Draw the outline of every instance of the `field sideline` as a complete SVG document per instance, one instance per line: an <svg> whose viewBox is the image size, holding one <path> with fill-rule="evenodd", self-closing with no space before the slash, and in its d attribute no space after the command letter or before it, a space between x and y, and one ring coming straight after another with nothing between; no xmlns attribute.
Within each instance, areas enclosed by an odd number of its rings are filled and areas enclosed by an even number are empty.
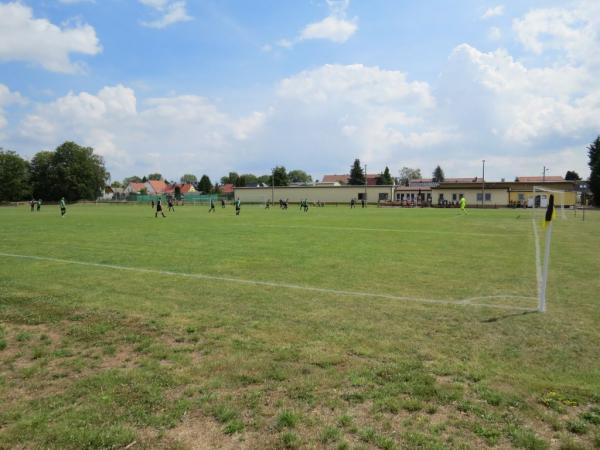
<svg viewBox="0 0 600 450"><path fill-rule="evenodd" d="M584 223L571 212L555 223L546 315L535 313L537 291L535 249L530 212L521 210L470 210L465 217L453 209L311 208L307 214L292 205L288 211L243 205L240 217L235 217L231 206L209 215L206 207L186 205L163 220L146 205L72 205L63 219L55 206L43 206L41 213L30 213L28 207L0 208L0 404L0 448L224 448L600 448L600 308L598 303L600 255L600 213L589 210Z"/></svg>

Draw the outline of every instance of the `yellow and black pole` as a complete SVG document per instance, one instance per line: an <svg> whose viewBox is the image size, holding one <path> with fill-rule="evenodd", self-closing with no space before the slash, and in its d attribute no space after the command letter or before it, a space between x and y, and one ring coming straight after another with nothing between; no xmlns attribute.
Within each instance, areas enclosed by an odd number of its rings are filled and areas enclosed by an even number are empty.
<svg viewBox="0 0 600 450"><path fill-rule="evenodd" d="M545 241L545 251L541 285L540 288L538 310L540 312L546 312L546 291L548 276L550 258L550 254L552 231L553 220L555 216L554 199L554 195L551 193L548 203L544 219L543 226L546 230Z"/></svg>

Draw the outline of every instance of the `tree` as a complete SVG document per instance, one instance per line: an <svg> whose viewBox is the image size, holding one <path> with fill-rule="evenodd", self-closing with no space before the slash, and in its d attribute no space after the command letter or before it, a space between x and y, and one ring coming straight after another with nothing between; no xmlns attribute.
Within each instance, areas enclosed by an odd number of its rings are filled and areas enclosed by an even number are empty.
<svg viewBox="0 0 600 450"><path fill-rule="evenodd" d="M433 177L433 181L436 182L443 182L445 179L444 173L441 167L438 165L435 169L432 175Z"/></svg>
<svg viewBox="0 0 600 450"><path fill-rule="evenodd" d="M269 185L270 187L272 180L272 175L262 175L257 178L257 182L263 184Z"/></svg>
<svg viewBox="0 0 600 450"><path fill-rule="evenodd" d="M148 180L155 180L157 181L162 179L163 178L161 174L159 173L153 173L148 175Z"/></svg>
<svg viewBox="0 0 600 450"><path fill-rule="evenodd" d="M237 186L239 176L237 172L229 172L228 176L225 176L221 178L221 184L232 184L235 186Z"/></svg>
<svg viewBox="0 0 600 450"><path fill-rule="evenodd" d="M174 189L174 195L177 200L180 200L181 198L181 188L178 184Z"/></svg>
<svg viewBox="0 0 600 450"><path fill-rule="evenodd" d="M210 193L212 189L212 184L210 179L208 176L204 174L201 178L198 184L198 190L205 193Z"/></svg>
<svg viewBox="0 0 600 450"><path fill-rule="evenodd" d="M30 166L28 162L19 156L16 152L10 151L6 151L0 148L0 180L3 180L0 184L0 201L16 201L24 199L32 194L29 182L30 176Z"/></svg>
<svg viewBox="0 0 600 450"><path fill-rule="evenodd" d="M132 176L124 178L123 183L124 186L127 186L130 182L134 182L138 183L142 182L142 178L141 178L138 176Z"/></svg>
<svg viewBox="0 0 600 450"><path fill-rule="evenodd" d="M366 180L365 175L361 166L359 159L355 159L350 171L349 184L352 185L364 185Z"/></svg>
<svg viewBox="0 0 600 450"><path fill-rule="evenodd" d="M240 175L240 179L242 179L242 180L238 186L238 187L242 187L246 186L251 183L257 183L258 179L256 175L250 173L248 174L244 174Z"/></svg>
<svg viewBox="0 0 600 450"><path fill-rule="evenodd" d="M593 197L592 200L594 206L600 206L600 136L598 136L592 144L588 147L589 164L590 170L589 187Z"/></svg>
<svg viewBox="0 0 600 450"><path fill-rule="evenodd" d="M198 181L196 176L192 174L185 174L180 178L180 182L186 184L192 184L197 182Z"/></svg>
<svg viewBox="0 0 600 450"><path fill-rule="evenodd" d="M567 171L565 176L565 180L569 180L576 181L581 180L581 178L577 172L575 171Z"/></svg>
<svg viewBox="0 0 600 450"><path fill-rule="evenodd" d="M145 187L141 189L140 188L139 194L142 195L148 195L148 191L146 187Z"/></svg>
<svg viewBox="0 0 600 450"><path fill-rule="evenodd" d="M399 171L400 177L400 184L408 187L410 180L413 180L422 178L420 169L413 169L408 167L404 167Z"/></svg>
<svg viewBox="0 0 600 450"><path fill-rule="evenodd" d="M114 188L122 188L123 186L124 185L120 182L118 181L114 181L111 183L111 187Z"/></svg>
<svg viewBox="0 0 600 450"><path fill-rule="evenodd" d="M40 152L33 157L32 164L32 186L36 197L52 200L58 200L62 197L69 201L74 201L82 199L93 200L99 197L111 175L106 171L102 157L94 153L93 148L80 146L73 142L65 142L53 152Z"/></svg>
<svg viewBox="0 0 600 450"><path fill-rule="evenodd" d="M289 178L285 167L283 166L276 166L273 170L274 187L275 186L288 186L289 184Z"/></svg>
<svg viewBox="0 0 600 450"><path fill-rule="evenodd" d="M391 185L393 184L393 180L390 173L389 168L386 166L383 173L380 174L377 179L377 184L380 185Z"/></svg>
<svg viewBox="0 0 600 450"><path fill-rule="evenodd" d="M288 175L290 182L299 183L311 183L312 181L312 177L304 171L302 170L297 169L295 170L291 170L288 174Z"/></svg>

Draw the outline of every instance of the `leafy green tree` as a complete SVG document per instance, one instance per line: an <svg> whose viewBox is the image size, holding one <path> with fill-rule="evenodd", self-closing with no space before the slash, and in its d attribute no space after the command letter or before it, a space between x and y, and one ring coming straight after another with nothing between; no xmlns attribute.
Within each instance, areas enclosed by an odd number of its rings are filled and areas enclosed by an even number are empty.
<svg viewBox="0 0 600 450"><path fill-rule="evenodd" d="M203 174L198 184L198 190L205 193L210 193L212 190L212 184L210 179L207 175Z"/></svg>
<svg viewBox="0 0 600 450"><path fill-rule="evenodd" d="M364 185L366 180L366 176L363 171L359 159L355 159L350 171L349 184L352 185Z"/></svg>
<svg viewBox="0 0 600 450"><path fill-rule="evenodd" d="M237 187L239 176L237 172L229 172L228 176L225 176L221 178L221 184L232 184Z"/></svg>
<svg viewBox="0 0 600 450"><path fill-rule="evenodd" d="M122 188L123 186L124 185L120 182L118 181L114 181L111 183L111 187L114 188Z"/></svg>
<svg viewBox="0 0 600 450"><path fill-rule="evenodd" d="M445 179L444 173L441 167L438 165L433 172L432 176L434 182L443 182Z"/></svg>
<svg viewBox="0 0 600 450"><path fill-rule="evenodd" d="M288 174L288 175L290 182L299 183L311 183L312 181L312 177L304 171L302 170L297 169L295 170L291 170Z"/></svg>
<svg viewBox="0 0 600 450"><path fill-rule="evenodd" d="M179 186L175 186L174 193L175 198L178 200L182 199L181 198L181 187Z"/></svg>
<svg viewBox="0 0 600 450"><path fill-rule="evenodd" d="M141 178L138 176L130 176L132 177L128 177L124 178L123 182L123 186L127 186L130 182L135 182L139 183L142 182L142 178Z"/></svg>
<svg viewBox="0 0 600 450"><path fill-rule="evenodd" d="M276 166L273 170L274 187L275 186L288 186L289 184L289 178L285 167L283 166Z"/></svg>
<svg viewBox="0 0 600 450"><path fill-rule="evenodd" d="M64 196L67 201L74 201L82 199L93 200L99 197L111 175L106 170L102 157L94 153L92 147L83 147L73 142L65 142L53 152L40 152L33 157L32 164L32 183L35 197L53 200L57 200Z"/></svg>
<svg viewBox="0 0 600 450"><path fill-rule="evenodd" d="M600 206L600 136L598 136L592 144L588 147L589 164L590 170L589 187L593 197L592 200L594 206Z"/></svg>
<svg viewBox="0 0 600 450"><path fill-rule="evenodd" d="M400 175L399 180L401 185L408 186L410 181L411 180L418 179L422 178L420 169L414 169L407 167L403 167L400 171Z"/></svg>
<svg viewBox="0 0 600 450"><path fill-rule="evenodd" d="M393 184L393 180L391 176L389 168L386 166L383 172L378 176L377 180L377 184L380 185L391 185Z"/></svg>
<svg viewBox="0 0 600 450"><path fill-rule="evenodd" d="M565 180L576 181L581 180L581 178L577 172L575 171L567 171L565 175Z"/></svg>
<svg viewBox="0 0 600 450"><path fill-rule="evenodd" d="M28 162L19 156L16 152L10 151L6 151L0 148L0 181L0 201L16 201L24 199L31 195L31 189L29 181L30 177L30 166Z"/></svg>
<svg viewBox="0 0 600 450"><path fill-rule="evenodd" d="M145 183L146 181L147 183L148 179L146 176L143 176L141 180L141 182Z"/></svg>
<svg viewBox="0 0 600 450"><path fill-rule="evenodd" d="M258 179L256 175L249 173L248 174L244 174L240 175L240 178L243 179L243 186L240 184L239 188L240 187L246 186L251 183L257 183L258 181Z"/></svg>
<svg viewBox="0 0 600 450"><path fill-rule="evenodd" d="M192 174L185 174L180 178L180 182L186 184L192 184L197 182L198 181L196 176Z"/></svg>
<svg viewBox="0 0 600 450"><path fill-rule="evenodd" d="M257 182L263 184L269 185L270 187L272 180L272 175L262 175L257 178Z"/></svg>
<svg viewBox="0 0 600 450"><path fill-rule="evenodd" d="M157 181L163 179L162 175L159 173L153 173L148 175L148 180L153 180Z"/></svg>
<svg viewBox="0 0 600 450"><path fill-rule="evenodd" d="M142 195L148 195L148 191L146 187L145 187L141 189L140 188L139 194Z"/></svg>

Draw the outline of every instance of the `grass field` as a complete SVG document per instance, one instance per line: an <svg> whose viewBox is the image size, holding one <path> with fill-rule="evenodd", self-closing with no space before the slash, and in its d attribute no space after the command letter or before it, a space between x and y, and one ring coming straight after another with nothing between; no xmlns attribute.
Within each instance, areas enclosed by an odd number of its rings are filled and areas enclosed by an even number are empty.
<svg viewBox="0 0 600 450"><path fill-rule="evenodd" d="M546 315L526 310L536 308L537 283L533 230L529 213L519 210L472 210L464 217L455 210L314 208L306 214L291 206L288 212L244 205L238 218L229 207L209 216L204 207L183 206L165 219L155 219L149 206L71 206L63 219L55 206L44 206L41 213L30 213L27 207L0 208L0 448L340 448L495 448L560 449L600 448L600 213L588 212L585 223L567 212L569 218L555 223Z"/></svg>

